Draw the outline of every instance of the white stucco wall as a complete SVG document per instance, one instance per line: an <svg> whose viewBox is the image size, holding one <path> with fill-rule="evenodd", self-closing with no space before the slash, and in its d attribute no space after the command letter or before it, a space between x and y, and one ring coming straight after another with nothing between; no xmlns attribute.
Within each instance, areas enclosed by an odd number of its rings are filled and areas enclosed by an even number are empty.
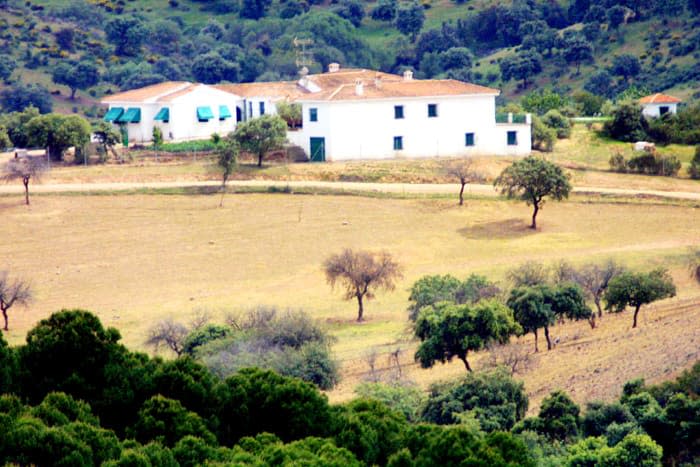
<svg viewBox="0 0 700 467"><path fill-rule="evenodd" d="M670 114L676 114L677 110L677 103L653 103L649 104L642 104L642 115L649 117L656 118L661 116L660 107L667 107Z"/></svg>
<svg viewBox="0 0 700 467"><path fill-rule="evenodd" d="M157 125L163 130L164 141L181 141L197 139L208 139L214 132L224 136L236 129L236 107L241 105L242 99L232 94L207 86L199 86L191 92L175 98L168 102L141 103L117 102L110 103L108 107L136 108L141 108L141 122L127 124L130 143L151 142L153 127ZM206 122L198 122L196 108L201 106L209 106L215 117ZM162 107L168 107L170 112L170 119L168 123L153 120ZM219 120L219 105L227 105L232 116L222 121Z"/></svg>
<svg viewBox="0 0 700 467"><path fill-rule="evenodd" d="M302 102L303 120L302 135L294 137L302 142L301 146L310 153L310 137L325 137L325 150L326 160L374 159L378 158L454 156L467 155L524 155L530 152L530 125L495 124L495 96L466 96L421 97L394 99L368 99L353 101L310 101ZM508 146L506 134L509 130L518 132L518 146ZM394 105L404 105L404 119L396 119L394 113ZM403 150L393 150L394 136L401 136L403 140ZM437 104L437 117L428 117L428 104ZM465 133L474 133L474 146L468 147L465 143ZM318 122L309 121L310 108L317 108Z"/></svg>

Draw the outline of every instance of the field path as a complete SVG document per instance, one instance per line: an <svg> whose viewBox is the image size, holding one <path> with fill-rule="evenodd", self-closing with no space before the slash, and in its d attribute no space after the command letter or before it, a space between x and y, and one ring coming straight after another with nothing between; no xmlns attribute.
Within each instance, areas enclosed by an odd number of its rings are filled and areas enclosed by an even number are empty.
<svg viewBox="0 0 700 467"><path fill-rule="evenodd" d="M433 184L341 182L315 181L246 180L235 180L228 182L228 187L250 187L255 188L270 187L312 188L342 191L365 192L419 194L444 194L457 193L459 189L459 184ZM215 187L221 184L217 181L167 181L163 182L138 182L90 183L37 184L30 188L31 192L38 193L53 193L107 191L127 191L145 189L157 189L203 187ZM573 189L573 193L632 196L644 196L691 200L700 200L700 192L649 190L589 187L580 186ZM465 190L467 194L486 196L498 196L492 185L482 184L469 184ZM18 194L23 192L22 184L0 185L0 194Z"/></svg>

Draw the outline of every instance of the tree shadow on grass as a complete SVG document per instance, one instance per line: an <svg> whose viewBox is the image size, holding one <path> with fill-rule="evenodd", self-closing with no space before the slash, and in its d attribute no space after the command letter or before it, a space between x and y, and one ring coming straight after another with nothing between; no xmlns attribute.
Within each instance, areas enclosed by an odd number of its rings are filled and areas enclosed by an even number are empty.
<svg viewBox="0 0 700 467"><path fill-rule="evenodd" d="M481 222L476 222L470 225L456 230L459 234L468 239L508 239L524 237L530 235L535 234L536 230L531 229L525 219L521 218L512 218L504 220Z"/></svg>

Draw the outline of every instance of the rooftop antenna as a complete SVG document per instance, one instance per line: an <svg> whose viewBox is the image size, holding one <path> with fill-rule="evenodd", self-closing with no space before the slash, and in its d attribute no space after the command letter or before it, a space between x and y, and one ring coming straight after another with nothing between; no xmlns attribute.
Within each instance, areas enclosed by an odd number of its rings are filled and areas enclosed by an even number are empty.
<svg viewBox="0 0 700 467"><path fill-rule="evenodd" d="M299 70L300 75L305 76L309 72L308 68L313 62L311 56L311 52L306 47L312 45L314 41L310 38L302 39L295 37L293 40L293 44L295 48L296 55L296 59L295 63Z"/></svg>

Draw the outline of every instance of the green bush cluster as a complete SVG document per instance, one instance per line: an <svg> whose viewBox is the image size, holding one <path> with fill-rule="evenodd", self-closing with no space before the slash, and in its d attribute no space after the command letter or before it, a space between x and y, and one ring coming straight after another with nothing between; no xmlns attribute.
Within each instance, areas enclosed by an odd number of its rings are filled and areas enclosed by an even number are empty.
<svg viewBox="0 0 700 467"><path fill-rule="evenodd" d="M646 150L641 154L626 160L622 154L618 153L614 154L609 160L610 170L621 173L634 173L650 175L669 176L676 176L680 170L682 165L679 159L675 156L666 156L658 153L654 150ZM690 171L692 176L692 165Z"/></svg>

